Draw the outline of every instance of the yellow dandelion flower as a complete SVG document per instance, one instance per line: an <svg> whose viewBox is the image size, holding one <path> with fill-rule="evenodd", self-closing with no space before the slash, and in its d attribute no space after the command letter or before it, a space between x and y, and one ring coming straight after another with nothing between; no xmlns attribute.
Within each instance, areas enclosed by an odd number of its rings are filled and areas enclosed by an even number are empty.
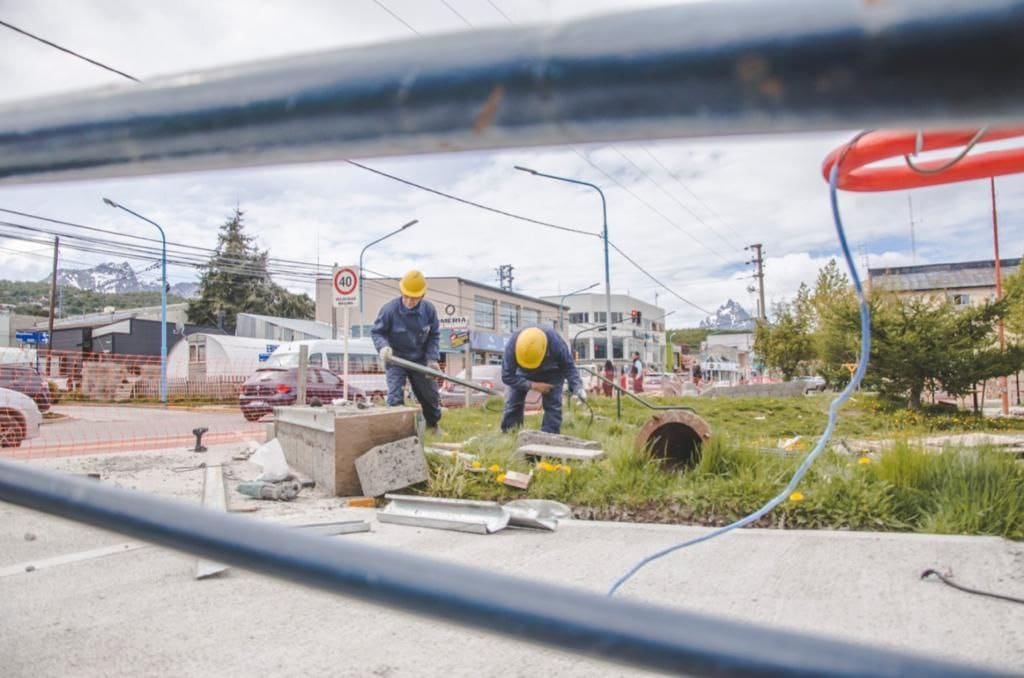
<svg viewBox="0 0 1024 678"><path fill-rule="evenodd" d="M546 461L542 461L537 464L539 469L544 471L549 472L557 470L557 467Z"/></svg>
<svg viewBox="0 0 1024 678"><path fill-rule="evenodd" d="M500 484L505 482L506 476L503 472L497 476L496 477L496 482Z"/></svg>
<svg viewBox="0 0 1024 678"><path fill-rule="evenodd" d="M500 466L496 464L492 464L489 468L488 470L493 473L499 473L502 471L501 470Z"/></svg>
<svg viewBox="0 0 1024 678"><path fill-rule="evenodd" d="M561 470L567 474L570 474L572 471L571 467L567 465L562 465L560 469Z"/></svg>
<svg viewBox="0 0 1024 678"><path fill-rule="evenodd" d="M477 460L473 460L475 461L472 461L471 466L473 468L481 468L481 462Z"/></svg>
<svg viewBox="0 0 1024 678"><path fill-rule="evenodd" d="M798 491L794 491L789 497L790 501L795 503L803 501L805 497L802 493Z"/></svg>
<svg viewBox="0 0 1024 678"><path fill-rule="evenodd" d="M872 460L868 457L864 456L864 457L859 458L857 463L860 465L867 465L872 463Z"/></svg>

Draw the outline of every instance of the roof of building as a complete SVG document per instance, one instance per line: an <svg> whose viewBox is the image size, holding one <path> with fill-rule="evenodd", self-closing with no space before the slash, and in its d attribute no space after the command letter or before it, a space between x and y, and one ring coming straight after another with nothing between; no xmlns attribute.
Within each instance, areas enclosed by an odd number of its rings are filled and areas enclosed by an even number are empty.
<svg viewBox="0 0 1024 678"><path fill-rule="evenodd" d="M106 312L99 312L55 319L54 324L54 330L96 327L104 326L112 323L141 316L156 314L158 322L161 306L151 306L116 310L112 313ZM175 312L184 310L188 303L167 304L167 310L169 315ZM35 323L35 328L43 328L47 326L48 320L42 319ZM150 320L154 318L139 318ZM174 322L170 318L169 324Z"/></svg>
<svg viewBox="0 0 1024 678"><path fill-rule="evenodd" d="M292 331L324 339L331 338L332 334L332 328L330 324L313 320L295 319L262 315L249 313L239 313L238 316L245 316L273 324Z"/></svg>
<svg viewBox="0 0 1024 678"><path fill-rule="evenodd" d="M868 271L871 285L893 291L925 291L994 286L994 260L949 263L872 269ZM1015 274L1019 269L1022 259L1001 259L1002 273L1003 277Z"/></svg>

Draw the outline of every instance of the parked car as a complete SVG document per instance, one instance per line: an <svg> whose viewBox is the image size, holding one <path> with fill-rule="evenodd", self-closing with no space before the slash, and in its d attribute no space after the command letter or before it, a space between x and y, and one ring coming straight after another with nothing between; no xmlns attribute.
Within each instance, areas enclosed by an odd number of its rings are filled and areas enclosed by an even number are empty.
<svg viewBox="0 0 1024 678"><path fill-rule="evenodd" d="M239 397L239 402L242 413L246 420L255 421L272 412L274 407L293 405L297 403L298 369L269 367L259 369L243 383ZM344 384L342 379L328 370L310 366L307 375L306 400L307 404L315 398L325 404L344 397ZM366 399L365 391L350 385L348 395L350 400L361 400Z"/></svg>
<svg viewBox="0 0 1024 678"><path fill-rule="evenodd" d="M42 420L42 416L36 404L30 397L12 389L0 388L0 447L8 448L19 447L24 440L37 437Z"/></svg>
<svg viewBox="0 0 1024 678"><path fill-rule="evenodd" d="M23 394L31 398L41 412L47 412L51 406L51 398L49 384L35 368L29 365L21 364L6 364L0 366L0 388L7 388Z"/></svg>
<svg viewBox="0 0 1024 678"><path fill-rule="evenodd" d="M344 340L305 340L282 344L271 353L264 365L265 367L288 368L298 368L300 347L306 345L309 365L331 371L337 375L343 374ZM387 394L386 377L371 339L349 339L349 385L358 388L374 397L383 397Z"/></svg>
<svg viewBox="0 0 1024 678"><path fill-rule="evenodd" d="M472 377L471 381L504 394L505 386L501 379L502 366L498 365L480 365L472 367ZM464 406L466 388L451 381L445 381L439 391L441 405L445 407L459 407ZM470 405L482 405L490 396L483 392L470 390ZM526 407L531 408L540 407L541 394L535 391L530 391L526 400ZM467 381L466 370L462 370L454 376Z"/></svg>

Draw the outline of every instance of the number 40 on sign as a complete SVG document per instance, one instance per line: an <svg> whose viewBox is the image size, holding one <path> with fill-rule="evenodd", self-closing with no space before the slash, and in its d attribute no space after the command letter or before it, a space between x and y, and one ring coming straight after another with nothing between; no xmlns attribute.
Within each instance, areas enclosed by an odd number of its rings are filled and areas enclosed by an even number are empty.
<svg viewBox="0 0 1024 678"><path fill-rule="evenodd" d="M341 307L354 306L358 305L359 276L358 267L354 266L339 266L334 269L332 278L333 298L335 307Z"/></svg>

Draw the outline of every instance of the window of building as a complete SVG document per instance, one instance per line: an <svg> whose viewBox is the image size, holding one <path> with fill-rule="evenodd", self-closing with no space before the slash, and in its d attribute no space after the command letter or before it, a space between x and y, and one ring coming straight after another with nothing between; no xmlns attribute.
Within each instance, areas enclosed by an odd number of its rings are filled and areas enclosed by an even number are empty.
<svg viewBox="0 0 1024 678"><path fill-rule="evenodd" d="M523 307L521 311L521 317L523 325L540 325L540 310L528 308Z"/></svg>
<svg viewBox="0 0 1024 678"><path fill-rule="evenodd" d="M624 359L623 346L623 338L613 338L613 359Z"/></svg>
<svg viewBox="0 0 1024 678"><path fill-rule="evenodd" d="M585 312L580 313L569 313L569 324L584 324L589 323L589 313Z"/></svg>
<svg viewBox="0 0 1024 678"><path fill-rule="evenodd" d="M510 333L515 331L519 325L519 307L513 304L506 302L501 302L499 306L499 312L501 324L501 331L505 333Z"/></svg>
<svg viewBox="0 0 1024 678"><path fill-rule="evenodd" d="M495 329L495 301L482 297L475 297L474 302L474 308L475 324L477 328L491 329Z"/></svg>
<svg viewBox="0 0 1024 678"><path fill-rule="evenodd" d="M574 352L576 360L588 360L589 358L588 351L589 353L589 341L583 340L577 340L574 344Z"/></svg>
<svg viewBox="0 0 1024 678"><path fill-rule="evenodd" d="M970 306L970 295L966 294L953 294L952 297L952 302L954 306Z"/></svg>
<svg viewBox="0 0 1024 678"><path fill-rule="evenodd" d="M603 311L599 311L594 313L594 323L606 323L607 313Z"/></svg>
<svg viewBox="0 0 1024 678"><path fill-rule="evenodd" d="M614 312L614 310L611 314L612 319L612 323L623 323L623 312Z"/></svg>

